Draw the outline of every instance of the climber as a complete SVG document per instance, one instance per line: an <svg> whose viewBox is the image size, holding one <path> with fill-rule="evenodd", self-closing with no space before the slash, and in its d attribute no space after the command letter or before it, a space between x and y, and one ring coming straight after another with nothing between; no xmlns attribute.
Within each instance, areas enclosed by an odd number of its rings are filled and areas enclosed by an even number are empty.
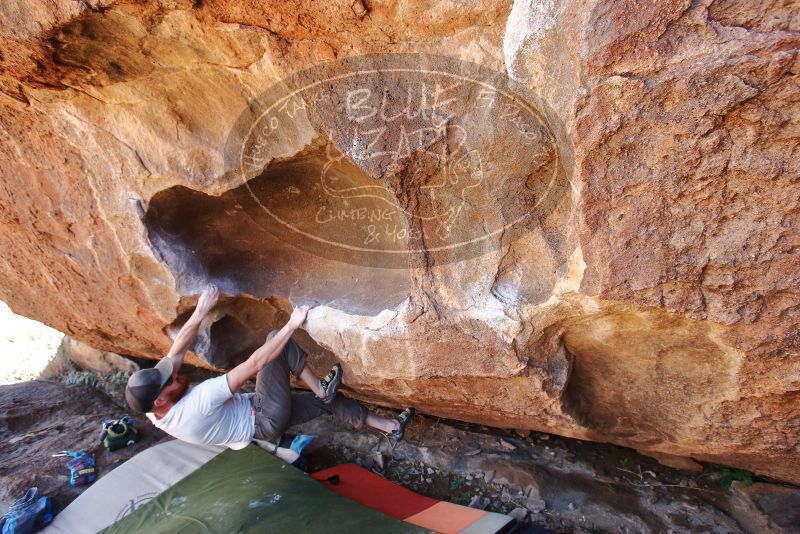
<svg viewBox="0 0 800 534"><path fill-rule="evenodd" d="M227 446L232 449L242 449L255 439L277 442L288 427L305 422L327 413L358 428L365 424L384 433L393 446L403 438L405 429L413 415L413 409L407 408L392 420L370 413L360 403L337 394L337 388L342 383L343 369L338 363L321 381L306 365L307 355L291 337L292 333L304 323L308 312L308 306L295 307L288 321L281 329L271 331L263 344L248 359L225 374L206 380L190 389L188 377L178 374L186 352L192 346L201 322L217 302L219 290L210 284L203 292L192 315L179 331L167 355L154 368L139 370L129 378L125 393L128 404L134 410L145 413L153 424L174 437L188 442ZM312 392L291 392L289 380L290 372L310 388ZM237 393L252 376L256 377L254 394Z"/></svg>

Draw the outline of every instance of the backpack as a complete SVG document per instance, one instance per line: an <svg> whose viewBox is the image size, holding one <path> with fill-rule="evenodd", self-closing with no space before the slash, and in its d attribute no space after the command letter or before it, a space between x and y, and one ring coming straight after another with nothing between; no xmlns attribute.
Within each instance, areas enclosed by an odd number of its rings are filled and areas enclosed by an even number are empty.
<svg viewBox="0 0 800 534"><path fill-rule="evenodd" d="M32 486L23 497L13 503L6 514L0 520L1 534L31 534L41 529L53 519L51 498L39 494L38 488Z"/></svg>
<svg viewBox="0 0 800 534"><path fill-rule="evenodd" d="M117 420L105 420L103 424L100 436L100 440L107 450L114 451L131 445L135 443L139 440L139 433L135 426L135 422L131 417L127 415Z"/></svg>

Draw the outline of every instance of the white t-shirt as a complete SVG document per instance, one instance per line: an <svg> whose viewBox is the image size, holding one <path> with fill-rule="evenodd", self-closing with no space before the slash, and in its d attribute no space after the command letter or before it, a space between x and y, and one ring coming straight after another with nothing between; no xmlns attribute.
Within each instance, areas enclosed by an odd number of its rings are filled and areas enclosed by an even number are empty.
<svg viewBox="0 0 800 534"><path fill-rule="evenodd" d="M223 445L235 450L244 448L252 441L255 429L255 414L250 398L253 394L233 394L230 390L225 374L212 379L208 379L192 388L171 408L163 418L157 419L153 413L147 412L147 416L154 425L177 439L195 444Z"/></svg>

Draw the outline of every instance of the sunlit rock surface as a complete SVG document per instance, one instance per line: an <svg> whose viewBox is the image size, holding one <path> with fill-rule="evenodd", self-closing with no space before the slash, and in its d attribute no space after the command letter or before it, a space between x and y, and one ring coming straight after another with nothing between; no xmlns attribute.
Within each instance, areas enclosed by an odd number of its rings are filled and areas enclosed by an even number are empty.
<svg viewBox="0 0 800 534"><path fill-rule="evenodd" d="M0 173L0 297L14 309L100 349L156 358L163 353L205 283L214 281L225 297L202 329L193 363L226 367L241 359L298 303L315 304L300 340L312 353L317 371L342 361L349 395L391 405L415 405L424 413L621 444L642 450L734 465L800 483L800 357L798 349L800 310L800 167L798 155L800 17L792 3L571 1L461 2L181 2L123 3L66 1L6 3L0 9ZM225 163L228 136L250 103L284 77L320 63L364 54L412 52L446 55L484 66L541 98L540 145L526 146L502 132L492 116L478 122L479 93L459 95L481 146L480 166L488 178L465 199L463 228L493 228L536 193L540 178L552 172L566 187L523 233L498 234L459 258L409 252L405 266L376 264L319 253L269 226L257 204L303 223L325 207L313 194L297 200L289 194L325 166L327 146L338 149L334 179L354 187L383 186L385 201L414 216L438 206L417 192L442 175L442 165L419 156L375 167L343 142L346 121L322 101L307 101L303 116L264 147L264 166L243 182ZM410 217L399 247L411 251L430 228ZM452 154L460 134L446 129L430 142Z"/></svg>

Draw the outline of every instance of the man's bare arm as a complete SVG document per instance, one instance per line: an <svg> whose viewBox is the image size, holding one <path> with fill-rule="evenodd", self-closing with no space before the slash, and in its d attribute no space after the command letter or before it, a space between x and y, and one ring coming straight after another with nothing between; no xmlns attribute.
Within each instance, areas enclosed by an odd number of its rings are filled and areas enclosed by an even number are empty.
<svg viewBox="0 0 800 534"><path fill-rule="evenodd" d="M294 309L288 322L272 337L267 339L264 344L260 347L245 361L227 373L227 379L230 390L233 394L240 389L247 380L254 376L266 365L279 355L295 330L302 325L308 312L308 306L303 306Z"/></svg>
<svg viewBox="0 0 800 534"><path fill-rule="evenodd" d="M170 349L166 356L173 359L173 377L177 375L182 364L185 354L194 342L199 328L203 320L217 302L219 294L219 290L213 285L208 285L200 296L197 306L191 316L181 328L176 336Z"/></svg>

